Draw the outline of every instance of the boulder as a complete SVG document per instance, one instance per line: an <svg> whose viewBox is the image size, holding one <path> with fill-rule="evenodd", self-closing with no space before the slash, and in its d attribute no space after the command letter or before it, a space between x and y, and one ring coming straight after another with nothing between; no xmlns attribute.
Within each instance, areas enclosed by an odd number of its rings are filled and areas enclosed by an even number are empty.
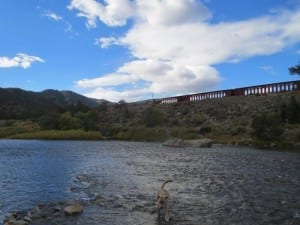
<svg viewBox="0 0 300 225"><path fill-rule="evenodd" d="M204 139L187 140L177 139L172 139L168 140L163 143L163 146L174 147L188 147L203 148L212 147L212 140L207 138L202 138Z"/></svg>
<svg viewBox="0 0 300 225"><path fill-rule="evenodd" d="M186 139L183 143L185 147L189 147L202 148L212 147L212 140L207 138L202 138L204 139L187 140Z"/></svg>
<svg viewBox="0 0 300 225"><path fill-rule="evenodd" d="M5 221L4 225L27 225L28 223L26 221L22 220L10 220L6 222Z"/></svg>
<svg viewBox="0 0 300 225"><path fill-rule="evenodd" d="M20 219L20 216L16 213L14 213L8 217L6 217L4 221L4 225L27 225L28 223L27 221L23 220Z"/></svg>
<svg viewBox="0 0 300 225"><path fill-rule="evenodd" d="M166 141L161 145L165 146L170 147L183 147L183 140L181 139L170 139Z"/></svg>
<svg viewBox="0 0 300 225"><path fill-rule="evenodd" d="M72 204L74 205L70 205L64 208L64 211L65 215L69 216L79 214L83 212L83 207L79 204Z"/></svg>
<svg viewBox="0 0 300 225"><path fill-rule="evenodd" d="M24 217L24 221L28 222L28 223L32 221L32 219L30 217L26 216Z"/></svg>

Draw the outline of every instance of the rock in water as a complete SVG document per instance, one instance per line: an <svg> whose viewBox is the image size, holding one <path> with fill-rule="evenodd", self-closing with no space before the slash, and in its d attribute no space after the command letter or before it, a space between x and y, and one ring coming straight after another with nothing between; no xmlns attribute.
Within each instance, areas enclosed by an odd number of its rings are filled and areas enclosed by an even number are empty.
<svg viewBox="0 0 300 225"><path fill-rule="evenodd" d="M64 208L64 213L68 216L70 216L82 213L83 211L83 207L79 204L72 204L74 205L70 205Z"/></svg>
<svg viewBox="0 0 300 225"><path fill-rule="evenodd" d="M187 140L177 139L172 139L168 140L162 144L164 145L162 146L175 147L188 147L203 148L212 147L212 140L207 138L202 138L204 139Z"/></svg>
<svg viewBox="0 0 300 225"><path fill-rule="evenodd" d="M11 221L7 221L4 225L27 225L28 223L26 221L22 220L9 220Z"/></svg>
<svg viewBox="0 0 300 225"><path fill-rule="evenodd" d="M188 147L195 147L200 148L205 147L203 148L208 147L212 147L212 140L207 138L203 138L203 139L190 140L186 140L184 141L184 145Z"/></svg>
<svg viewBox="0 0 300 225"><path fill-rule="evenodd" d="M183 147L183 140L181 139L171 139L166 141L161 145L165 146L170 147Z"/></svg>

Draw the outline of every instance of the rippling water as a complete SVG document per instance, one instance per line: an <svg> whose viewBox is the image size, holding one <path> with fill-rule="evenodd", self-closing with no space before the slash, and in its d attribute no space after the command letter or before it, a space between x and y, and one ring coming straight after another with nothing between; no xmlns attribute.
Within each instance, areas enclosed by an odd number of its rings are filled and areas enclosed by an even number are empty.
<svg viewBox="0 0 300 225"><path fill-rule="evenodd" d="M153 199L157 190L165 179L172 178L174 182L167 185L172 195L172 224L295 224L300 222L300 156L296 153L288 153L239 148L216 146L210 149L177 149L164 147L156 143L117 142L101 141L44 141L0 140L0 219L10 212L32 208L38 204L78 198L86 198L95 193L103 197L108 205L100 209L96 207L87 209L81 218L83 224L157 224L150 209L154 204ZM77 184L78 179L84 180L80 185L96 184L88 189Z"/></svg>
<svg viewBox="0 0 300 225"><path fill-rule="evenodd" d="M120 148L117 143L107 142L92 142L70 141L34 141L12 140L0 140L0 194L1 198L0 205L0 216L3 220L3 215L10 212L35 206L35 205L51 201L64 200L74 197L74 193L69 190L72 185L72 181L77 174L87 174L104 169L100 172L108 173L114 176L120 176L122 179L122 171L118 171L118 167L120 159Z"/></svg>

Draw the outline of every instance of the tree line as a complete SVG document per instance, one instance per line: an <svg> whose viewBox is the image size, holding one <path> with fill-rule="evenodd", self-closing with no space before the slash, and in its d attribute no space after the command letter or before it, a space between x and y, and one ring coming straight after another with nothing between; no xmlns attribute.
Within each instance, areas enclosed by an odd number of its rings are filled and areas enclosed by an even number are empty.
<svg viewBox="0 0 300 225"><path fill-rule="evenodd" d="M75 105L71 105L66 108L62 113L58 111L54 112L45 113L38 118L37 121L41 129L48 130L52 129L57 130L65 130L78 129L82 129L87 131L98 130L99 126L98 125L99 120L98 117L98 108L92 109L80 102Z"/></svg>

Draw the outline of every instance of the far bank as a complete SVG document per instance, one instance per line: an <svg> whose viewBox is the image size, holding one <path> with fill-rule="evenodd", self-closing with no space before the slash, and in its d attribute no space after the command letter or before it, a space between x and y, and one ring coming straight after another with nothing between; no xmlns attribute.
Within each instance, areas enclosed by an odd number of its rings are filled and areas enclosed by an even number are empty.
<svg viewBox="0 0 300 225"><path fill-rule="evenodd" d="M205 138L211 138L214 144L223 144L247 146L265 148L298 149L300 141L300 95L298 91L292 93L281 93L256 96L255 95L227 97L216 99L208 99L197 102L166 104L155 104L151 102L135 103L127 103L122 101L116 104L109 104L103 103L99 107L91 109L80 107L61 112L49 112L34 118L0 120L0 138L42 139L102 140L104 139L118 140L162 142L171 138L178 138L186 140Z"/></svg>

